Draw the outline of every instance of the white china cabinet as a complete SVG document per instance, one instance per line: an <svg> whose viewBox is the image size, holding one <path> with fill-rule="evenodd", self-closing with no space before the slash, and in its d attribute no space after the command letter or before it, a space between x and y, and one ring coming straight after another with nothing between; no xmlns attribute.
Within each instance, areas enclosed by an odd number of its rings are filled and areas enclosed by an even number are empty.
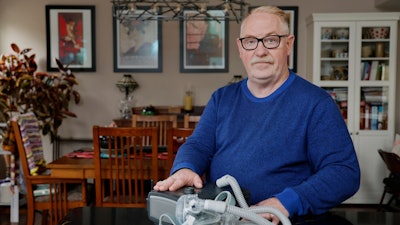
<svg viewBox="0 0 400 225"><path fill-rule="evenodd" d="M359 203L378 204L384 187L382 181L387 174L387 170L377 151L379 149L391 149L395 132L395 113L396 73L398 62L397 58L398 30L399 13L323 13L313 14L307 19L308 36L307 75L315 84L325 89L335 100L346 122L354 143L360 164L362 176L360 190L345 203Z"/></svg>

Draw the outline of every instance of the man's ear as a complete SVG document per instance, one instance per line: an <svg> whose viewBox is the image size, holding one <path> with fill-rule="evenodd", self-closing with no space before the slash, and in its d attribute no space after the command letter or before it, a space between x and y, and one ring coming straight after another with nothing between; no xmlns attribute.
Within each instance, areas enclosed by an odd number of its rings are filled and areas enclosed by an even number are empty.
<svg viewBox="0 0 400 225"><path fill-rule="evenodd" d="M294 40L295 42L295 36L293 35L289 35L287 38L287 40L286 45L287 43L288 56L290 55L293 50Z"/></svg>

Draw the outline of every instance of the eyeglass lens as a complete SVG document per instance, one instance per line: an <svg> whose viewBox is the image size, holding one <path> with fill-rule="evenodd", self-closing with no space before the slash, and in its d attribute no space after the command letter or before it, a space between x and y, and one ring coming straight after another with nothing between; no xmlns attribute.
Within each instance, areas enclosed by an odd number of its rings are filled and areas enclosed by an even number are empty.
<svg viewBox="0 0 400 225"><path fill-rule="evenodd" d="M262 42L264 47L268 49L271 49L276 48L279 46L281 37L288 36L286 35L271 35L260 39L253 37L241 38L242 47L247 50L253 50L257 48L259 42Z"/></svg>

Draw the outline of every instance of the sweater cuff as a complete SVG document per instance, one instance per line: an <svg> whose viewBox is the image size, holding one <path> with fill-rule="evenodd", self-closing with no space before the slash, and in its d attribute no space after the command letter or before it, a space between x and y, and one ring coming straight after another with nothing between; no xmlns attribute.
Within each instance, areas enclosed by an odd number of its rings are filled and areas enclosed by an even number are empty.
<svg viewBox="0 0 400 225"><path fill-rule="evenodd" d="M302 207L299 196L298 195L294 190L290 188L286 188L280 193L276 195L275 195L286 209L289 213L289 216L292 217L292 216L297 214L298 215L302 213Z"/></svg>

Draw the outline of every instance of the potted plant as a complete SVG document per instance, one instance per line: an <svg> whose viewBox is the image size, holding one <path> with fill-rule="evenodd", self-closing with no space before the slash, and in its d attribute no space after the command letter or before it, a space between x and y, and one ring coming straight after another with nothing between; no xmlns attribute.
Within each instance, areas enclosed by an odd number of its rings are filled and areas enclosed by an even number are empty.
<svg viewBox="0 0 400 225"><path fill-rule="evenodd" d="M57 58L56 60L59 70L58 74L43 72L37 72L37 65L35 61L35 54L28 55L32 48L21 49L14 43L10 45L14 53L7 55L2 55L0 59L0 121L7 122L15 114L20 114L29 112L33 112L39 120L43 135L49 135L52 144L57 136L57 130L61 125L64 118L77 116L69 110L69 105L72 100L77 105L80 101L80 95L73 87L78 84L74 75L68 68L63 66ZM7 127L4 136L3 145L3 149L13 151L13 143L7 140L11 127Z"/></svg>

